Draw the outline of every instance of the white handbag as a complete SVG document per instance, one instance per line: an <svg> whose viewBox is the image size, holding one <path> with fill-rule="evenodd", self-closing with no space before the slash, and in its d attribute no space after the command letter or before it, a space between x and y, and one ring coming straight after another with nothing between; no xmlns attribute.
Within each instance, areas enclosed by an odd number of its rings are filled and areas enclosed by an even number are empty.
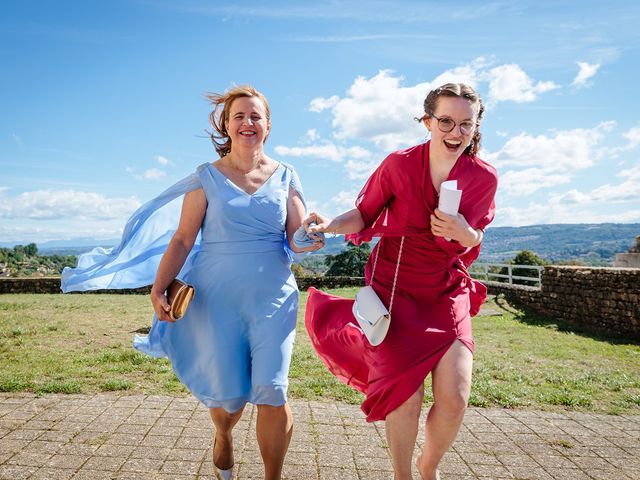
<svg viewBox="0 0 640 480"><path fill-rule="evenodd" d="M363 332L371 345L376 346L380 344L385 338L389 328L391 320L391 314L400 262L404 240L402 236L391 294L389 309L388 310L379 298L372 285L380 249L382 245L379 243L376 249L376 255L371 276L370 284L358 290L352 309L353 314Z"/></svg>

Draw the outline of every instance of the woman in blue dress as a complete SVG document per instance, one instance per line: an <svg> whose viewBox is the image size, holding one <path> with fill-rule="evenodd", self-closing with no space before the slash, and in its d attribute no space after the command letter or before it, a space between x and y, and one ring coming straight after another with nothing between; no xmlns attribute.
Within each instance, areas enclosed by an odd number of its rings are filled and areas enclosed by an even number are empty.
<svg viewBox="0 0 640 480"><path fill-rule="evenodd" d="M157 267L150 296L156 316L148 337L137 337L133 343L137 349L153 356L169 358L178 377L209 410L215 429L213 460L217 479L232 478L234 465L232 432L247 402L257 405L257 439L264 463L266 479L280 479L284 459L292 434L292 414L287 402L288 373L295 334L298 299L297 286L290 267L293 254L322 248L321 240L303 249L293 244L293 236L305 216L305 206L298 177L291 167L268 157L262 149L270 131L270 111L266 98L251 86L239 86L219 95L208 96L215 108L211 114L212 140L221 159L200 166L196 173L178 183L137 211L126 226L121 245L111 252L97 251L80 258L78 268L63 272L63 291L99 288L126 288L144 284L152 267ZM184 317L174 322L168 314L170 307L165 292L168 285L177 275L195 287L196 295ZM161 225L168 223L160 213L165 205L184 194L177 230L165 233Z"/></svg>

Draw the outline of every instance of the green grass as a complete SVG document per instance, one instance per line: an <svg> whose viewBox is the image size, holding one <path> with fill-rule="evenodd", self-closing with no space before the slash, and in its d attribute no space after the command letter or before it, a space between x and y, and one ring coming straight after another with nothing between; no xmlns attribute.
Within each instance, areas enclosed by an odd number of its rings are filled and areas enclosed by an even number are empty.
<svg viewBox="0 0 640 480"><path fill-rule="evenodd" d="M146 296L126 295L0 295L0 392L69 393L88 393L104 391L156 394L187 395L187 390L175 377L167 360L148 357L131 348L132 335L149 327L151 319L151 306ZM555 410L573 410L625 414L640 414L640 345L636 342L609 339L572 331L561 322L531 315L515 309L499 298L489 301L473 322L476 347L473 384L470 404L474 406ZM317 399L335 399L353 404L362 402L362 395L337 381L316 357L304 328L303 319L306 294L302 292L296 342L290 373L290 396L294 398ZM353 297L355 288L333 290L339 295ZM431 401L431 390L426 388L426 402Z"/></svg>

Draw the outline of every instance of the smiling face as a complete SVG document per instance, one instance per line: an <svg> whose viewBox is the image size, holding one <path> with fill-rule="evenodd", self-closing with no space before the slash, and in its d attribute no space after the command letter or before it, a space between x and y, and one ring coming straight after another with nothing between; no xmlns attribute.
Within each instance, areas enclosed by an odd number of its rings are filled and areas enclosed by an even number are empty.
<svg viewBox="0 0 640 480"><path fill-rule="evenodd" d="M266 108L262 101L257 97L240 97L234 100L229 110L229 116L225 124L227 132L231 141L232 147L247 148L261 148L269 133L270 126L267 116Z"/></svg>
<svg viewBox="0 0 640 480"><path fill-rule="evenodd" d="M437 158L451 162L455 162L470 144L472 139L478 115L478 105L463 97L440 96L437 100L436 108L433 113L436 117L426 116L424 120L425 125L431 134L430 154ZM442 125L448 123L452 120L456 124L450 132L442 132L435 117L439 118ZM470 130L465 128L470 123L475 126Z"/></svg>

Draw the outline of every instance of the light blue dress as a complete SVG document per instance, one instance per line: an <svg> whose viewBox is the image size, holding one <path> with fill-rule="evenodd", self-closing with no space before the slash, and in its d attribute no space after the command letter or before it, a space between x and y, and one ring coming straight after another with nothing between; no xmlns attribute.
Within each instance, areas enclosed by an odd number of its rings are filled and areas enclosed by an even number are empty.
<svg viewBox="0 0 640 480"><path fill-rule="evenodd" d="M230 412L238 411L246 402L278 406L286 403L288 373L294 340L298 300L298 289L290 267L293 256L286 239L287 200L290 186L303 196L299 180L293 168L281 162L270 178L252 196L239 188L211 164L200 165L196 173L179 182L138 210L127 223L121 244L111 251L99 249L81 256L76 269L64 269L62 281L62 291L72 291L111 288L131 288L152 283L160 260L177 225L179 210L173 203L181 204L182 194L203 187L208 204L199 236L179 276L195 287L196 295L185 316L175 323L159 322L155 315L149 336L135 336L134 348L156 357L168 356L177 376L203 404L209 407L221 407Z"/></svg>

